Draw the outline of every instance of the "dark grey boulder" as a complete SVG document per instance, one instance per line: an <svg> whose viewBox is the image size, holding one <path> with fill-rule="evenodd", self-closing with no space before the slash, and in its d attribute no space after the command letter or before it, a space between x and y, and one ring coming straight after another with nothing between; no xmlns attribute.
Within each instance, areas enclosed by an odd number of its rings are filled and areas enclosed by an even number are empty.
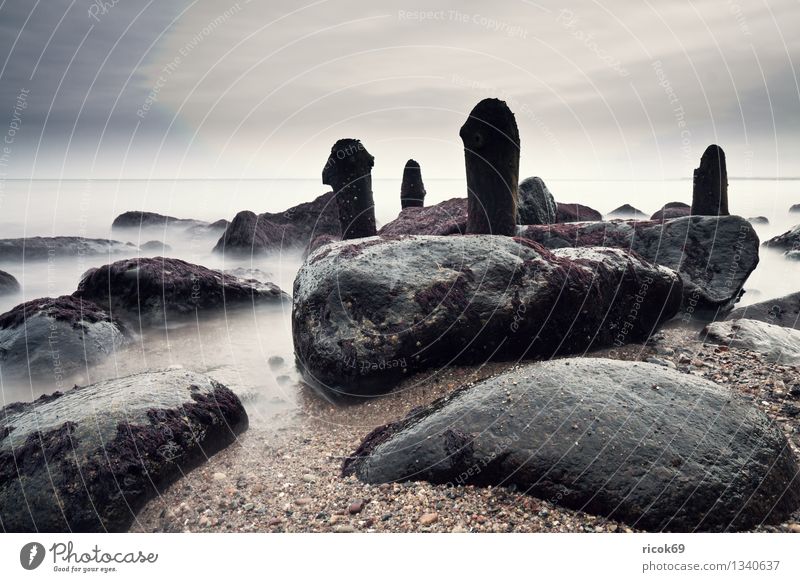
<svg viewBox="0 0 800 582"><path fill-rule="evenodd" d="M609 217L616 218L624 218L647 219L647 215L645 213L629 204L625 204L613 210L609 213Z"/></svg>
<svg viewBox="0 0 800 582"><path fill-rule="evenodd" d="M800 213L800 204L793 204L789 209L789 213Z"/></svg>
<svg viewBox="0 0 800 582"><path fill-rule="evenodd" d="M154 229L183 229L187 234L202 235L210 235L224 230L229 222L223 219L211 223L194 219L182 219L151 212L139 211L128 211L115 218L112 224L112 229L141 229L145 230Z"/></svg>
<svg viewBox="0 0 800 582"><path fill-rule="evenodd" d="M679 272L684 284L683 318L690 319L694 317L710 320L731 309L740 296L745 282L759 262L759 239L751 224L739 216L711 217L692 216L665 221L616 221L520 227L519 235L550 248L593 246L615 247L634 251L650 262L668 267Z"/></svg>
<svg viewBox="0 0 800 582"><path fill-rule="evenodd" d="M444 236L465 233L467 220L467 198L454 198L432 206L422 207L409 207L401 210L398 218L382 227L377 233L381 236L393 236L411 234Z"/></svg>
<svg viewBox="0 0 800 582"><path fill-rule="evenodd" d="M120 261L91 270L85 274L74 295L94 302L106 309L115 317L150 323L164 323L164 317L194 316L199 311L222 310L262 303L279 302L289 298L276 285L252 280L246 280L198 265L172 258L155 257L151 258L134 258Z"/></svg>
<svg viewBox="0 0 800 582"><path fill-rule="evenodd" d="M406 162L402 178L401 189L401 208L416 207L424 207L424 203L426 192L421 174L421 169L419 163L412 159Z"/></svg>
<svg viewBox="0 0 800 582"><path fill-rule="evenodd" d="M36 299L19 305L0 316L0 369L4 378L45 377L66 383L77 373L83 371L88 366L100 363L116 350L130 343L132 336L125 326L112 320L109 314L94 303L70 296Z"/></svg>
<svg viewBox="0 0 800 582"><path fill-rule="evenodd" d="M786 365L800 365L800 330L751 319L737 319L733 320L713 322L706 327L701 334L705 341L742 349L748 350L762 354L767 360Z"/></svg>
<svg viewBox="0 0 800 582"><path fill-rule="evenodd" d="M599 221L603 219L602 214L598 211L587 206L575 203L562 203L558 202L557 207L556 223L561 223L591 221Z"/></svg>
<svg viewBox="0 0 800 582"><path fill-rule="evenodd" d="M92 239L80 237L60 236L58 237L37 237L6 239L0 239L0 261L51 260L56 260L63 257L84 257L137 252L137 247L129 243L105 239Z"/></svg>
<svg viewBox="0 0 800 582"><path fill-rule="evenodd" d="M556 222L557 210L555 199L541 178L537 177L532 177L524 180L518 185L518 197L517 220L518 224L526 225L541 224L551 224Z"/></svg>
<svg viewBox="0 0 800 582"><path fill-rule="evenodd" d="M0 270L0 295L7 295L17 293L20 291L20 284L14 276L4 271Z"/></svg>
<svg viewBox="0 0 800 582"><path fill-rule="evenodd" d="M748 221L752 224L765 225L769 224L769 219L766 217L762 216L758 216L756 217L752 217L748 218Z"/></svg>
<svg viewBox="0 0 800 582"><path fill-rule="evenodd" d="M295 278L292 318L296 360L309 383L333 394L369 395L390 390L393 383L408 373L454 363L472 363L515 358L543 358L645 339L660 323L676 314L681 298L681 282L673 271L652 265L620 249L563 249L552 252L530 241L492 235L474 235L455 237L407 236L390 239L375 237L352 242L331 243L311 254Z"/></svg>
<svg viewBox="0 0 800 582"><path fill-rule="evenodd" d="M789 260L798 261L800 261L800 250L790 250L792 251L787 251L784 253L784 257Z"/></svg>
<svg viewBox="0 0 800 582"><path fill-rule="evenodd" d="M248 256L278 252L282 250L302 250L316 237L322 235L341 236L338 210L333 192L328 192L307 203L301 204L279 213L265 213L258 215L250 211L242 211L235 216L214 248L214 252Z"/></svg>
<svg viewBox="0 0 800 582"><path fill-rule="evenodd" d="M714 383L657 365L601 359L573 358L523 366L457 392L401 420L372 431L342 469L368 483L426 480L436 484L509 486L560 505L617 520L650 531L735 531L784 520L800 505L800 468L785 437L769 418L750 403Z"/></svg>
<svg viewBox="0 0 800 582"><path fill-rule="evenodd" d="M12 404L0 410L0 530L8 532L125 532L146 501L161 494L187 471L233 442L248 425L247 415L238 397L226 387L207 377L182 369L129 376L42 397L33 403Z"/></svg>
<svg viewBox="0 0 800 582"><path fill-rule="evenodd" d="M691 207L687 204L680 202L670 202L665 205L658 211L651 216L649 220L655 220L662 221L691 215Z"/></svg>
<svg viewBox="0 0 800 582"><path fill-rule="evenodd" d="M766 241L762 244L766 247L778 249L787 251L800 250L800 225L796 225L790 230L784 233Z"/></svg>
<svg viewBox="0 0 800 582"><path fill-rule="evenodd" d="M735 309L728 314L726 320L743 319L757 320L776 325L800 330L800 292Z"/></svg>

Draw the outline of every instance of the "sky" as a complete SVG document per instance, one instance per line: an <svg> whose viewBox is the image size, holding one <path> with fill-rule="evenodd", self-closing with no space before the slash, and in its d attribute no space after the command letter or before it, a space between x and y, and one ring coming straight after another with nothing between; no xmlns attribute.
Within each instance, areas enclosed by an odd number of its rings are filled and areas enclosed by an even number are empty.
<svg viewBox="0 0 800 582"><path fill-rule="evenodd" d="M642 180L688 178L707 145L717 142L726 150L730 177L800 177L800 92L798 77L800 3L796 0L633 2L618 0L562 2L443 0L408 1L302 0L197 0L0 0L0 178L318 178L333 142L344 137L359 138L375 157L374 177L399 178L407 158L419 160L425 178L463 178L463 146L457 133L474 104L486 97L501 97L515 113L521 136L521 174L557 178Z"/></svg>

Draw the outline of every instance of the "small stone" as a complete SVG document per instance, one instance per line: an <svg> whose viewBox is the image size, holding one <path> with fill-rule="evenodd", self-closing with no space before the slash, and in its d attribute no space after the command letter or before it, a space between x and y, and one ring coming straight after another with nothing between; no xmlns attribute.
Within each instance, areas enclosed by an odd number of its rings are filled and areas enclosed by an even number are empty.
<svg viewBox="0 0 800 582"><path fill-rule="evenodd" d="M273 369L281 367L284 365L285 361L281 356L270 356L268 359L268 365Z"/></svg>
<svg viewBox="0 0 800 582"><path fill-rule="evenodd" d="M438 521L438 514L434 513L424 513L419 519L419 524L423 526L432 525Z"/></svg>
<svg viewBox="0 0 800 582"><path fill-rule="evenodd" d="M242 509L245 511L251 511L254 509L255 505L255 504L251 502L252 503L247 503L242 506Z"/></svg>
<svg viewBox="0 0 800 582"><path fill-rule="evenodd" d="M313 499L309 497L305 497L303 498L299 498L294 501L294 504L298 506L305 506L311 504L313 501Z"/></svg>
<svg viewBox="0 0 800 582"><path fill-rule="evenodd" d="M337 533L351 533L355 532L355 528L352 525L348 524L342 524L335 527L334 530Z"/></svg>
<svg viewBox="0 0 800 582"><path fill-rule="evenodd" d="M210 518L206 516L202 516L199 520L199 525L202 527L210 527L212 522Z"/></svg>
<svg viewBox="0 0 800 582"><path fill-rule="evenodd" d="M315 483L316 479L314 475L309 474L305 474L302 476L302 480L307 483Z"/></svg>
<svg viewBox="0 0 800 582"><path fill-rule="evenodd" d="M348 513L353 514L360 513L363 509L365 504L364 500L359 500L350 504L348 508Z"/></svg>
<svg viewBox="0 0 800 582"><path fill-rule="evenodd" d="M276 517L269 520L268 525L269 527L273 527L281 524L282 520L281 519Z"/></svg>
<svg viewBox="0 0 800 582"><path fill-rule="evenodd" d="M227 480L227 475L224 473L220 472L216 472L214 473L213 473L212 477L214 481L223 481Z"/></svg>
<svg viewBox="0 0 800 582"><path fill-rule="evenodd" d="M793 533L800 533L800 523L792 523L788 524L788 530Z"/></svg>

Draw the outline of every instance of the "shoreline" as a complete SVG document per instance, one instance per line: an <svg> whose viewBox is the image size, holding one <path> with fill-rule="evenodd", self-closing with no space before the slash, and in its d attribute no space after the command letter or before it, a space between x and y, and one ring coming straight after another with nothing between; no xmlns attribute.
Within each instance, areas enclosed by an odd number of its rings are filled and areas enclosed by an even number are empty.
<svg viewBox="0 0 800 582"><path fill-rule="evenodd" d="M412 409L428 403L460 387L527 362L492 362L477 366L450 367L421 383L418 376L409 378L385 396L357 404L335 406L317 396L309 387L300 388L298 410L287 413L291 422L272 428L260 419L233 444L171 486L163 495L145 504L129 532L534 532L629 532L638 531L620 522L564 508L506 487L443 486L422 482L370 485L339 476L343 458L353 452L371 429L404 416ZM668 324L647 343L598 350L582 356L646 361L650 357L673 363L680 371L705 378L741 394L777 422L797 455L800 450L800 367L774 364L753 352L701 342L695 329ZM756 527L757 532L800 532L800 510L786 523Z"/></svg>

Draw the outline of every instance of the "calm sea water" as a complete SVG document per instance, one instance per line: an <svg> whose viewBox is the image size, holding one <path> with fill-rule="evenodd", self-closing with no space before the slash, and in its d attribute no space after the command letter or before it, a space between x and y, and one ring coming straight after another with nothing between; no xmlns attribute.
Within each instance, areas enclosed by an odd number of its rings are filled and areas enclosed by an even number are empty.
<svg viewBox="0 0 800 582"><path fill-rule="evenodd" d="M289 293L302 258L295 252L266 257L232 260L211 253L217 237L187 237L178 231L158 229L145 232L110 232L113 219L126 210L145 210L179 217L212 221L232 217L243 208L257 212L278 211L312 199L328 190L316 180L48 181L5 181L0 200L0 238L67 235L118 239L138 244L156 239L172 246L172 250L163 254L218 269L257 268L269 274L271 280ZM214 376L248 399L251 417L271 419L294 406L295 393L291 387L297 376L293 366L289 306L281 308L263 308L213 316L176 329L149 332L133 346L117 354L107 362L74 379L81 383L146 370L178 365ZM615 182L551 180L547 184L558 201L584 203L605 213L627 202L649 214L671 201L691 202L691 181ZM747 217L766 216L771 224L755 227L762 240L788 230L794 223L787 211L791 205L800 202L800 181L757 180L731 180L729 191L731 212ZM55 262L0 263L0 268L15 275L23 287L18 295L0 298L0 313L30 299L72 293L85 270L106 263L107 257L59 260ZM742 305L796 292L800 263L786 261L779 253L762 248L760 265L748 282ZM387 223L399 213L399 180L375 180L374 187L378 222ZM31 399L54 390L47 382L0 385L0 404ZM466 194L464 180L427 180L428 204ZM270 356L283 357L284 366L269 367Z"/></svg>

